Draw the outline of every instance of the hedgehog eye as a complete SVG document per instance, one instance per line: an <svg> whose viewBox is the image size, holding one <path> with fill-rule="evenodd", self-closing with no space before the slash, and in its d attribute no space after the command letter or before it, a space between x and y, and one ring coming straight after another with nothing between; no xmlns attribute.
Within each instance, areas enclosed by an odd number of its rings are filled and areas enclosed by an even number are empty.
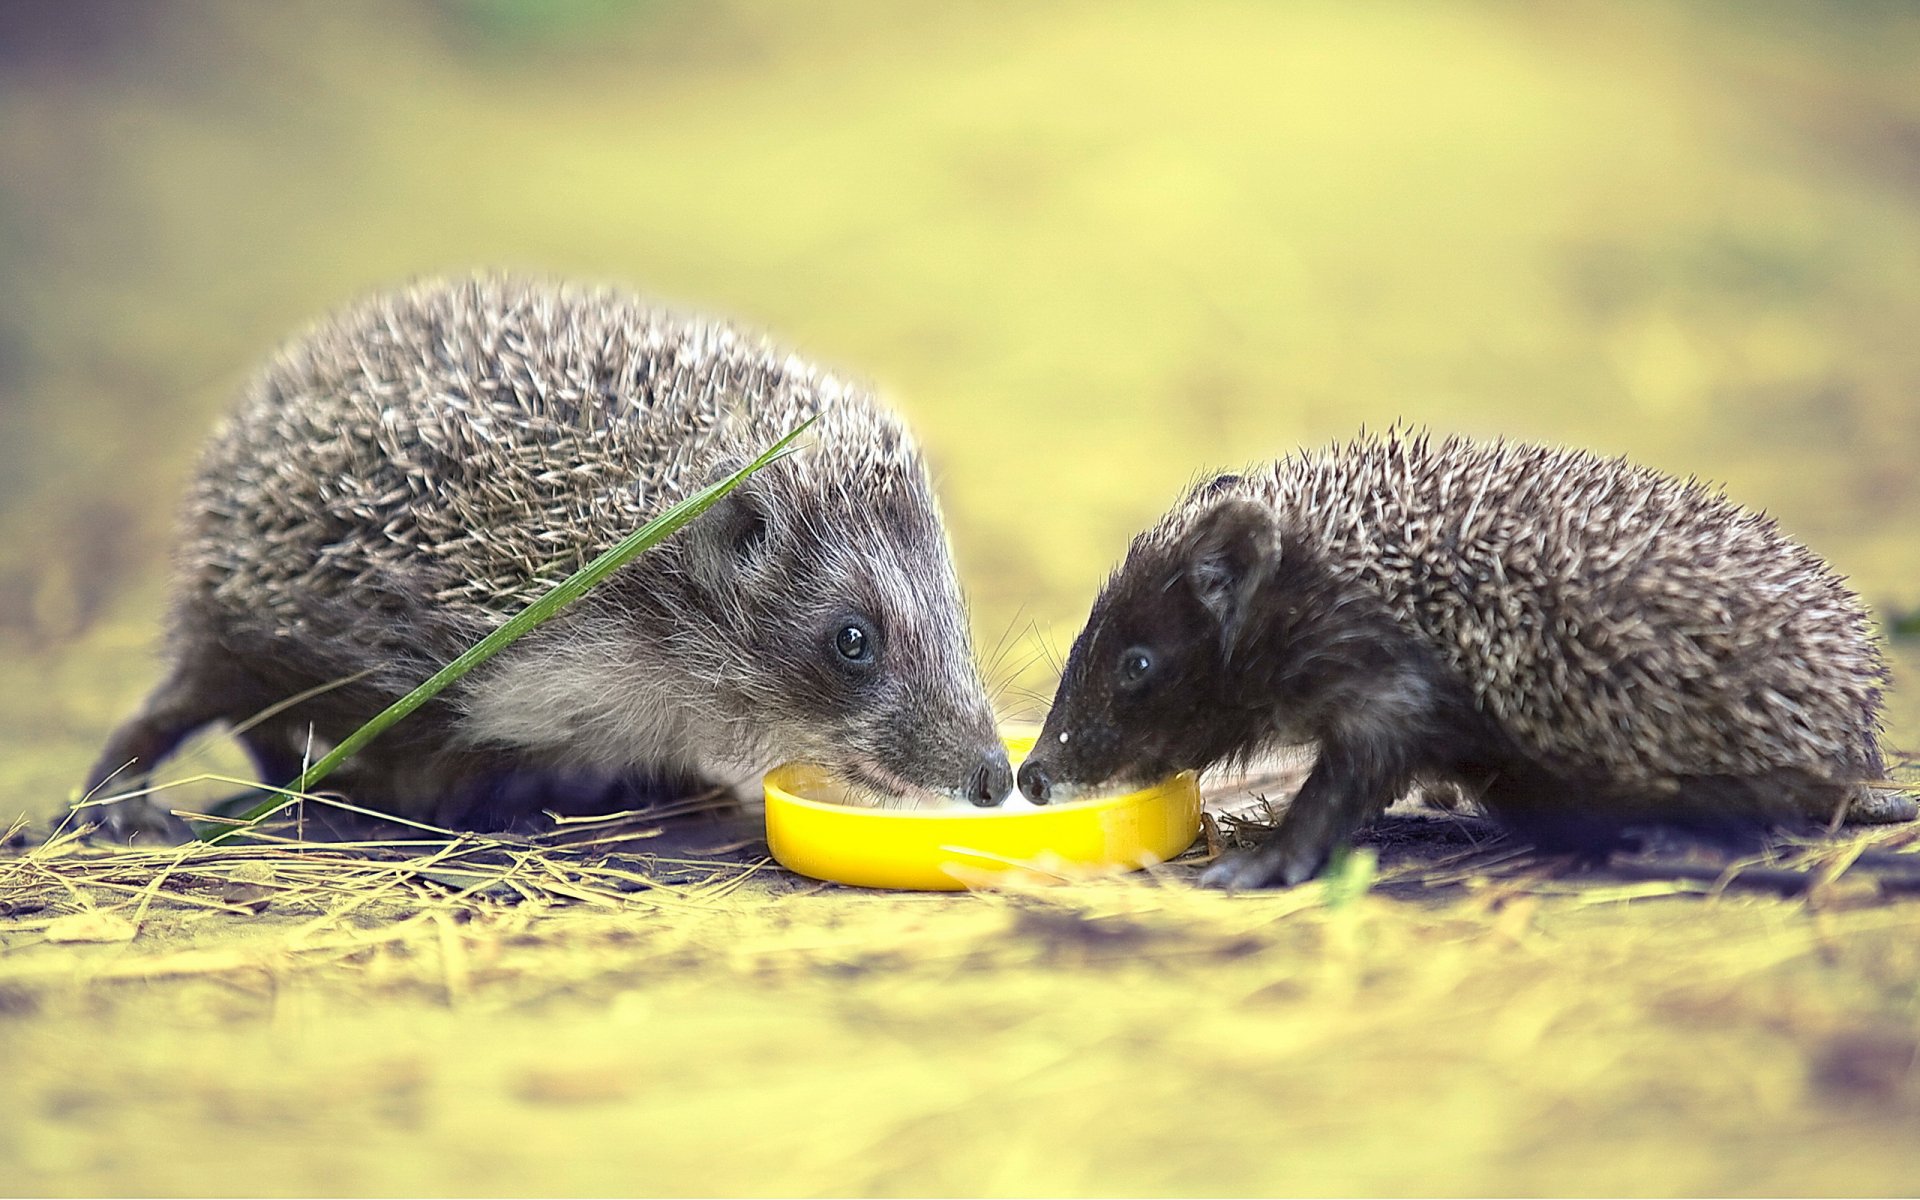
<svg viewBox="0 0 1920 1200"><path fill-rule="evenodd" d="M1135 646L1124 651L1120 657L1118 667L1119 678L1122 685L1131 687L1140 685L1153 671L1155 662L1152 652L1144 647Z"/></svg>
<svg viewBox="0 0 1920 1200"><path fill-rule="evenodd" d="M848 665L864 665L872 662L875 655L875 638L865 623L857 619L847 619L833 636L833 647L841 660Z"/></svg>

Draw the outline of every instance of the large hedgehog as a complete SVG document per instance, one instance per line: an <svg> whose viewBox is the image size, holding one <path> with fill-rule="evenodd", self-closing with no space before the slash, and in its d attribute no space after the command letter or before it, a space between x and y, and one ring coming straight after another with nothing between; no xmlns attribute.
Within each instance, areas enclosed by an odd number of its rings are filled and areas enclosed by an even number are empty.
<svg viewBox="0 0 1920 1200"><path fill-rule="evenodd" d="M257 378L205 451L185 509L168 641L171 670L141 712L113 735L90 782L134 783L201 725L233 722L265 781L279 783L548 588L664 508L733 470L808 417L818 419L795 453L761 472L705 515L375 741L335 778L359 799L399 813L467 826L502 822L500 780L546 773L573 779L665 774L743 787L780 758L816 759L871 796L941 793L987 802L1010 791L1012 778L971 653L963 605L939 511L919 451L901 421L865 391L725 324L675 315L623 293L486 277L423 285L364 301L291 342ZM114 806L110 821L121 833L169 825L155 810L131 801Z"/></svg>
<svg viewBox="0 0 1920 1200"><path fill-rule="evenodd" d="M1133 782L1250 755L1282 743L1318 743L1319 760L1272 837L1255 851L1217 863L1209 881L1231 887L1297 882L1317 873L1334 847L1417 781L1454 780L1476 788L1490 812L1539 845L1603 848L1626 826L1656 822L1717 829L1832 819L1884 772L1876 735L1885 670L1861 602L1817 556L1718 492L1615 459L1512 443L1430 439L1398 430L1201 484L1134 545L1097 600L1069 656L1057 696L1019 783L1030 799L1115 780ZM1880 812L1898 816L1912 801L1880 799Z"/></svg>

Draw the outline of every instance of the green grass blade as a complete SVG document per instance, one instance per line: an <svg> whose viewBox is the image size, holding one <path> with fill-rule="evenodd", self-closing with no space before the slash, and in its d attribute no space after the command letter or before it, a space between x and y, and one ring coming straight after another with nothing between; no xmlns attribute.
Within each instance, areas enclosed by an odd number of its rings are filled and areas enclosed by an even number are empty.
<svg viewBox="0 0 1920 1200"><path fill-rule="evenodd" d="M811 417L740 469L670 507L520 611L414 689L358 728L287 786L286 792L304 793L376 737L483 662L581 596L632 559L673 535L752 475L785 454L796 438L814 423ZM245 832L251 826L296 802L297 796L276 796L240 814L247 825L219 827L196 834L204 841L218 843Z"/></svg>

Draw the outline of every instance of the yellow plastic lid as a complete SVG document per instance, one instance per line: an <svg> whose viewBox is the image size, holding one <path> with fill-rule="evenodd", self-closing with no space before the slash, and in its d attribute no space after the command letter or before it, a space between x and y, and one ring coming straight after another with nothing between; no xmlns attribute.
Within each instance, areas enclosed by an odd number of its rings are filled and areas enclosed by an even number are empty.
<svg viewBox="0 0 1920 1200"><path fill-rule="evenodd" d="M1194 773L1183 773L1148 788L1119 795L1036 808L872 809L818 798L837 791L826 770L809 764L789 763L766 774L766 836L775 859L788 869L818 879L873 888L952 891L1023 877L1049 879L1137 869L1172 858L1192 844L1200 829L1201 798ZM1015 769L1033 746L1033 736L1005 738Z"/></svg>

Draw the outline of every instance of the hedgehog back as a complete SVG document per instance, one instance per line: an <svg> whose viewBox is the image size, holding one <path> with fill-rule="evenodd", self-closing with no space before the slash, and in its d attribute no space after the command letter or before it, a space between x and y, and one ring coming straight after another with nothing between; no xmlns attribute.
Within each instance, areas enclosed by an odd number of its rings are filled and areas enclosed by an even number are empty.
<svg viewBox="0 0 1920 1200"><path fill-rule="evenodd" d="M1878 768L1877 717L1885 672L1863 605L1825 563L1763 516L1700 484L1580 451L1452 438L1440 444L1399 430L1282 461L1250 481L1306 546L1317 547L1333 570L1366 586L1472 690L1482 708L1524 747L1549 762L1631 783L1654 785L1695 774L1757 776L1785 766L1825 776Z"/></svg>
<svg viewBox="0 0 1920 1200"><path fill-rule="evenodd" d="M185 620L242 642L254 636L328 646L340 640L376 654L443 660L679 498L822 409L863 409L866 422L892 426L868 396L767 342L721 323L680 316L620 292L480 276L374 297L325 321L284 348L254 382L202 455L179 550ZM831 443L830 420L823 420L815 441Z"/></svg>

